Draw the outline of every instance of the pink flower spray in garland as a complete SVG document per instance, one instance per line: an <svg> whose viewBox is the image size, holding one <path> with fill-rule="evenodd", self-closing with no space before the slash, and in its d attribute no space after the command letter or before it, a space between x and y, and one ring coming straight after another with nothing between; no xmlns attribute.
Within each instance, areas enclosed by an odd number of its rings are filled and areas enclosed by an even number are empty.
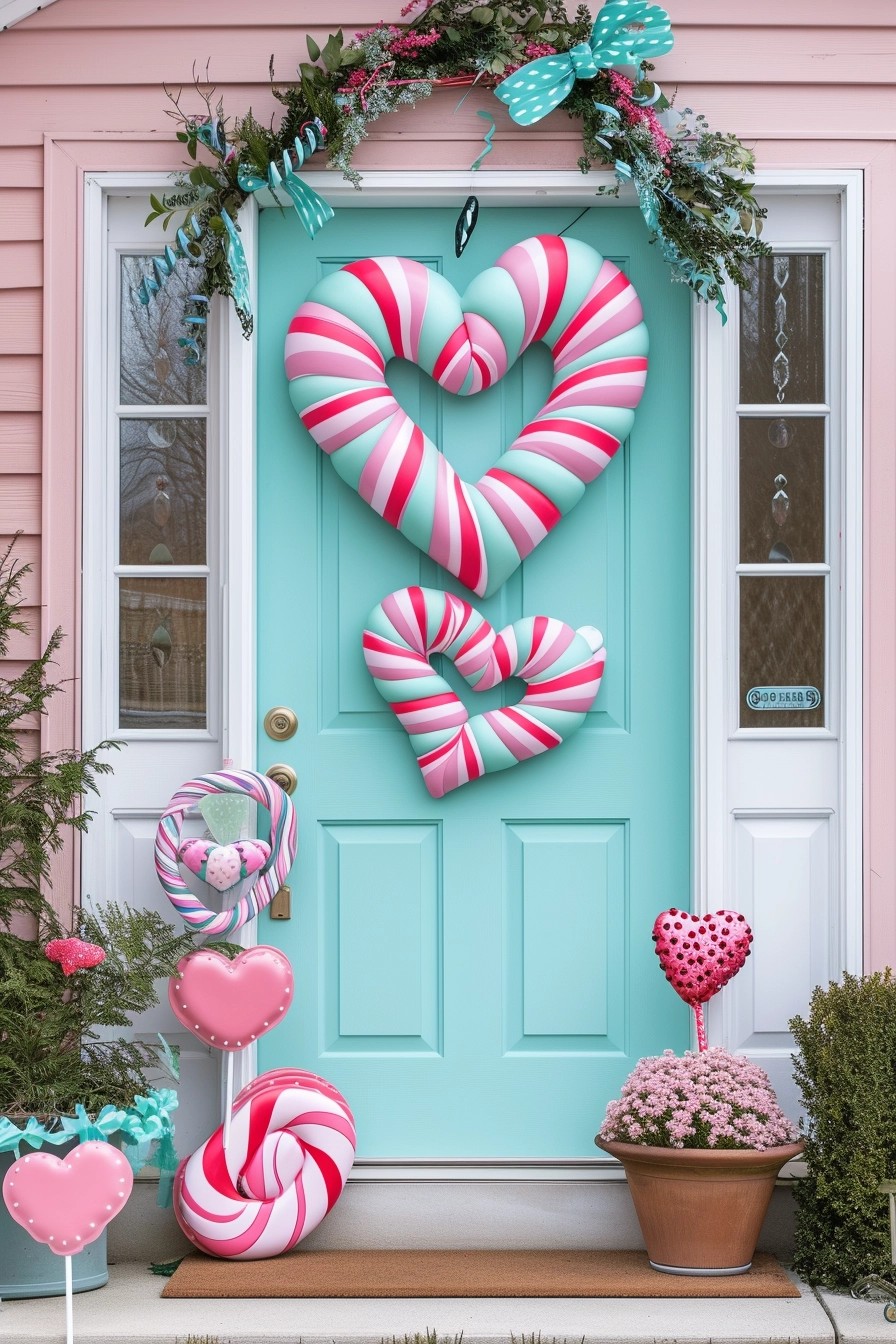
<svg viewBox="0 0 896 1344"><path fill-rule="evenodd" d="M48 942L44 950L48 960L58 963L66 977L81 969L88 969L99 965L105 958L106 952L101 946L73 937L63 939L55 939Z"/></svg>

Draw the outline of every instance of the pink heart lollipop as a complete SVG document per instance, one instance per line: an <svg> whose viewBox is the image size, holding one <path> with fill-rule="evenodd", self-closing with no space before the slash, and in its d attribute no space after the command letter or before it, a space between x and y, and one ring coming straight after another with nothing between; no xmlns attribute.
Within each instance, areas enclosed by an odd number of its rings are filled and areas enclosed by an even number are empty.
<svg viewBox="0 0 896 1344"><path fill-rule="evenodd" d="M40 1150L18 1158L7 1172L3 1182L3 1198L11 1217L37 1241L44 1243L56 1254L62 1256L74 1254L96 1239L124 1206L133 1186L133 1174L129 1165L118 1149L103 1141L88 1141L79 1145L62 1159Z"/></svg>
<svg viewBox="0 0 896 1344"><path fill-rule="evenodd" d="M174 1014L184 1026L206 1044L225 1051L237 1051L276 1026L289 1007L293 991L293 972L288 958L275 948L262 945L242 951L232 960L213 950L203 949L189 954L178 963L177 973L169 979L169 1001Z"/></svg>
<svg viewBox="0 0 896 1344"><path fill-rule="evenodd" d="M743 967L754 936L743 914L723 909L706 915L691 914L673 907L660 913L655 920L652 937L656 945L655 950L667 979L682 999L695 1010L699 1049L707 1049L702 1007Z"/></svg>

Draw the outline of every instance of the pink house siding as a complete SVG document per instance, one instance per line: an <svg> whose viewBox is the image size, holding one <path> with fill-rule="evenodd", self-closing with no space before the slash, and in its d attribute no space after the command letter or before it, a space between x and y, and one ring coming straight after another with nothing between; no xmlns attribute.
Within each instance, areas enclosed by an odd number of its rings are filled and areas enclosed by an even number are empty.
<svg viewBox="0 0 896 1344"><path fill-rule="evenodd" d="M73 677L78 666L79 470L80 452L79 191L85 170L180 167L162 86L190 88L194 67L208 70L230 112L250 107L262 121L277 110L266 79L270 54L285 81L305 54L305 30L320 38L341 25L346 33L398 16L401 0L303 0L262 0L186 6L181 1L60 0L0 35L0 537L23 531L17 553L34 564L26 594L35 630L9 650L15 661L30 656L58 623L68 631L61 672ZM861 168L866 184L865 591L865 943L868 969L896 963L896 703L892 688L896 649L896 482L893 447L896 404L894 309L896 282L892 227L896 204L896 11L891 0L863 0L850 8L811 0L753 0L749 7L720 5L717 0L669 0L677 41L660 74L667 89L755 147L760 167ZM471 94L456 113L457 94L446 93L377 125L358 158L360 168L468 167L481 145L482 124L475 109L495 102L486 92ZM526 134L500 116L489 168L573 166L579 149L576 130L560 112ZM63 745L77 739L77 696L60 703L45 730L47 745ZM60 901L71 891L75 856L68 856L56 880Z"/></svg>

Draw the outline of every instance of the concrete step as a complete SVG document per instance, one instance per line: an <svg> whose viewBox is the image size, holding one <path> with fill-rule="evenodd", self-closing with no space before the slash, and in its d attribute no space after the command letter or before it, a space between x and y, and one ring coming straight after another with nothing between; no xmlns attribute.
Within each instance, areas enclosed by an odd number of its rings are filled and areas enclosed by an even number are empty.
<svg viewBox="0 0 896 1344"><path fill-rule="evenodd" d="M463 1333L464 1344L528 1343L541 1332L541 1344L581 1344L708 1344L838 1344L861 1344L881 1340L896 1344L896 1327L885 1323L881 1306L824 1294L823 1302L803 1284L800 1299L637 1299L496 1299L160 1300L165 1281L149 1273L144 1263L113 1266L108 1287L74 1298L75 1340L80 1344L183 1344L190 1335L231 1344L374 1344L430 1330L453 1339ZM53 1344L64 1339L64 1300L56 1298L3 1304L0 1310L0 1339L5 1344Z"/></svg>

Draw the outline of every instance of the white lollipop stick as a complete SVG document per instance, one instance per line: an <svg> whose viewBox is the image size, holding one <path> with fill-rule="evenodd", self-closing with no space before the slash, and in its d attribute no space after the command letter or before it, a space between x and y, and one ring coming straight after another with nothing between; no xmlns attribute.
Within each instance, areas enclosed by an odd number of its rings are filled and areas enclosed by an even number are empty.
<svg viewBox="0 0 896 1344"><path fill-rule="evenodd" d="M222 1142L225 1152L230 1140L231 1116L233 1097L233 1066L234 1052L230 1051L227 1056L224 1113Z"/></svg>
<svg viewBox="0 0 896 1344"><path fill-rule="evenodd" d="M74 1344L73 1319L73 1292L72 1259L71 1255L65 1255L65 1284L66 1306L66 1344Z"/></svg>

